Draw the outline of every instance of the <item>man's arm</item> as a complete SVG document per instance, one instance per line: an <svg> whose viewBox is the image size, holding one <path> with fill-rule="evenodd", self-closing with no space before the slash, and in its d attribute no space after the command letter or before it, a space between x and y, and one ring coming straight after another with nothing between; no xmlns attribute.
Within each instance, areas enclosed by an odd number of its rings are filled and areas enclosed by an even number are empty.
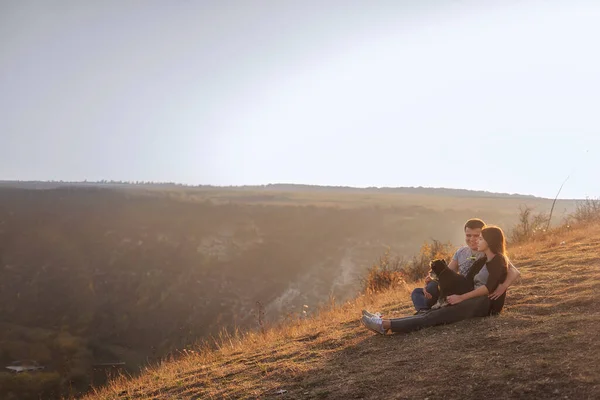
<svg viewBox="0 0 600 400"><path fill-rule="evenodd" d="M510 262L509 261L509 265L507 277L505 281L506 285L507 283L507 288L511 286L514 282L520 275L520 271Z"/></svg>
<svg viewBox="0 0 600 400"><path fill-rule="evenodd" d="M454 271L454 272L458 272L458 262L457 260L453 258L449 264L448 263L448 268Z"/></svg>
<svg viewBox="0 0 600 400"><path fill-rule="evenodd" d="M520 275L520 271L511 263L509 261L508 273L507 271L507 276L504 282L498 285L497 289L492 293L488 296L492 301L498 298L503 295L506 291L514 282Z"/></svg>

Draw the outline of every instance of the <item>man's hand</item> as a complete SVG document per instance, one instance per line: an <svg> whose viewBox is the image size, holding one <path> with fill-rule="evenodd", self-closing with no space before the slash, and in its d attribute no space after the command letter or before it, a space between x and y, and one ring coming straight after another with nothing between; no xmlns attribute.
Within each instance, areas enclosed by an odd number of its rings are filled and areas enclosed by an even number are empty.
<svg viewBox="0 0 600 400"><path fill-rule="evenodd" d="M423 288L423 292L424 294L426 299L431 299L432 297L432 296L426 289L426 287Z"/></svg>
<svg viewBox="0 0 600 400"><path fill-rule="evenodd" d="M451 295L446 297L449 304L454 305L459 303L463 301L463 299L462 295Z"/></svg>
<svg viewBox="0 0 600 400"><path fill-rule="evenodd" d="M428 292L426 288L429 283L433 280L430 275L427 275L425 279L425 287L423 287L423 292L425 296L426 299L431 299L432 297L432 295Z"/></svg>
<svg viewBox="0 0 600 400"><path fill-rule="evenodd" d="M495 291L489 295L489 299L491 300L495 300L502 296L506 291L508 287L509 286L504 283L500 284L499 284Z"/></svg>

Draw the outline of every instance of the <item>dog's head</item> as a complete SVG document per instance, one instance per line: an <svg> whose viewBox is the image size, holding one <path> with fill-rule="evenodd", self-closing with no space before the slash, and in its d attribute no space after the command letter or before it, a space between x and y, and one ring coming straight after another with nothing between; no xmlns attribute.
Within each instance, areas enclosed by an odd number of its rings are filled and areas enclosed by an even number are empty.
<svg viewBox="0 0 600 400"><path fill-rule="evenodd" d="M430 262L430 267L432 272L437 276L447 267L447 262L443 259L438 259Z"/></svg>

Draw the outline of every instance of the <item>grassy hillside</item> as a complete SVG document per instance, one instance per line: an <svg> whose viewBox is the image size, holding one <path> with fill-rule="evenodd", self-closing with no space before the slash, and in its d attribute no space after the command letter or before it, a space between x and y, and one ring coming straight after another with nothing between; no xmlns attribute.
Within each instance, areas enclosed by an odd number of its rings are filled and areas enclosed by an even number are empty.
<svg viewBox="0 0 600 400"><path fill-rule="evenodd" d="M248 329L256 327L257 300L263 304L268 322L299 314L307 304L309 313L333 296L339 302L356 297L364 270L389 247L394 254L412 256L427 239L461 243L461 223L475 215L506 227L516 222L518 207L525 204L543 209L550 207L549 200L503 196L484 198L459 197L460 191L449 197L380 191L326 191L238 190L125 186L115 189L87 185L46 189L0 188L0 363L5 365L16 360L33 359L45 366L48 375L43 387L83 390L91 383L100 384L103 374L92 371L92 364L122 361L131 374L147 362L159 360L171 351L223 330ZM573 203L561 202L557 218ZM10 381L10 385L33 387L33 383Z"/></svg>
<svg viewBox="0 0 600 400"><path fill-rule="evenodd" d="M510 290L505 309L500 316L465 321L451 325L435 327L410 334L378 336L360 326L358 320L361 307L383 311L388 317L412 314L408 293L411 287L360 298L322 313L317 317L270 330L264 334L252 333L240 338L222 338L220 349L185 353L178 359L147 370L140 378L116 380L107 388L87 397L88 400L189 398L194 399L254 398L309 399L386 398L411 399L468 399L489 398L516 399L600 399L600 297L600 225L578 229L564 229L541 240L509 249L513 261L522 271L521 281Z"/></svg>

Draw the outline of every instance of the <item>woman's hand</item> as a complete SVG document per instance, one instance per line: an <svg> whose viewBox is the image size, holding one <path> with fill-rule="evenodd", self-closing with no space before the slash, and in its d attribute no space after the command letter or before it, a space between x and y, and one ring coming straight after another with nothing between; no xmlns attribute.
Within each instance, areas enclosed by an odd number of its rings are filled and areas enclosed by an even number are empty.
<svg viewBox="0 0 600 400"><path fill-rule="evenodd" d="M449 304L454 305L459 303L463 301L464 299L462 295L451 295L446 297Z"/></svg>
<svg viewBox="0 0 600 400"><path fill-rule="evenodd" d="M502 296L506 291L508 287L509 286L504 283L500 284L499 284L495 291L489 295L489 299L491 300L495 300Z"/></svg>

